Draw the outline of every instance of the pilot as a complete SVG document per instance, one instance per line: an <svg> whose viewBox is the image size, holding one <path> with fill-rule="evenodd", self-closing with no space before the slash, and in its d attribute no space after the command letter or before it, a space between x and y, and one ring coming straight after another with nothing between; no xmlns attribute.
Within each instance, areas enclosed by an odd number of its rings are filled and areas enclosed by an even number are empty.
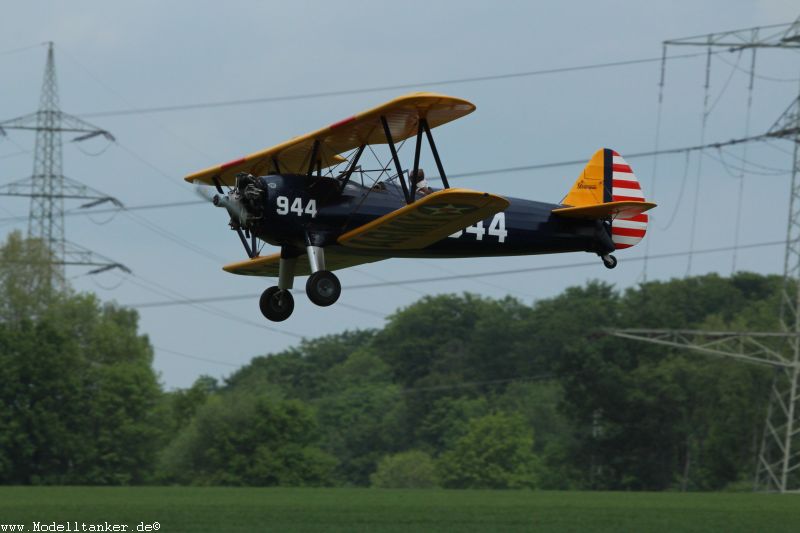
<svg viewBox="0 0 800 533"><path fill-rule="evenodd" d="M420 167L415 173L412 169L409 176L411 182L415 188L416 193L424 196L432 192L428 186L425 177L424 170Z"/></svg>

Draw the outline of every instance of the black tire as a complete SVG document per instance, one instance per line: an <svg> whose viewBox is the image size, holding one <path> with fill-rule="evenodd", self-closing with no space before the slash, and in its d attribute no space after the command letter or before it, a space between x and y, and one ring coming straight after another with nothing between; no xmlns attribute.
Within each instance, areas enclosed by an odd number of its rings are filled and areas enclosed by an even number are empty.
<svg viewBox="0 0 800 533"><path fill-rule="evenodd" d="M308 279L306 285L306 292L310 300L315 304L319 306L329 306L337 301L341 293L341 285L338 279L332 272L321 270L311 275Z"/></svg>
<svg viewBox="0 0 800 533"><path fill-rule="evenodd" d="M294 307L294 302L292 294L287 290L281 290L276 285L267 289L262 293L259 303L260 309L263 315L271 321L278 322L286 320L292 314Z"/></svg>
<svg viewBox="0 0 800 533"><path fill-rule="evenodd" d="M613 269L617 266L618 262L615 256L610 254L602 257L603 263L605 267L609 269Z"/></svg>

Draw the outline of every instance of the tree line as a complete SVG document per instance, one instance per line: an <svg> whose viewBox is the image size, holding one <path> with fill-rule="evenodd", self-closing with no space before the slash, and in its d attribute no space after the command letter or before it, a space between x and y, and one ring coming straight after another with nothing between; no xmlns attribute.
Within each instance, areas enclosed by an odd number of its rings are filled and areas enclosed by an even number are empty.
<svg viewBox="0 0 800 533"><path fill-rule="evenodd" d="M529 305L513 298L491 299L468 294L425 297L390 316L382 329L352 331L308 340L280 353L261 355L221 381L202 376L189 388L165 392L152 367L153 347L138 330L136 311L67 290L54 294L44 282L43 250L13 233L0 253L0 484L153 484L656 490L737 490L751 487L772 375L769 369L625 340L608 335L607 328L628 327L776 330L781 278L741 272L726 278L715 275L650 282L622 291L602 282L591 282Z"/></svg>

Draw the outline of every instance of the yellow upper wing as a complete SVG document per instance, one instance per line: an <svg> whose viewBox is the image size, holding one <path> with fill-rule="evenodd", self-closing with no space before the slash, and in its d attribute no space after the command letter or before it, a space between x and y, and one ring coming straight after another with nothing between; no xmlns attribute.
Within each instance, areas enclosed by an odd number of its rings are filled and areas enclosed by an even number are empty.
<svg viewBox="0 0 800 533"><path fill-rule="evenodd" d="M403 250L422 249L460 230L507 208L510 203L504 198L486 193L465 189L444 189L418 199L414 202L355 229L339 237L337 242L348 247L373 250Z"/></svg>
<svg viewBox="0 0 800 533"><path fill-rule="evenodd" d="M397 142L416 134L419 120L424 117L431 129L471 113L476 108L473 104L465 100L430 92L418 92L401 96L381 105L315 131L233 161L197 172L184 177L186 181L212 185L215 177L221 184L233 185L238 172L247 172L254 175L266 174L271 172L304 173L309 169L315 141L319 141L317 161L322 169L345 161L341 154L365 144L376 144L387 143L380 120L381 115L386 117L393 140Z"/></svg>

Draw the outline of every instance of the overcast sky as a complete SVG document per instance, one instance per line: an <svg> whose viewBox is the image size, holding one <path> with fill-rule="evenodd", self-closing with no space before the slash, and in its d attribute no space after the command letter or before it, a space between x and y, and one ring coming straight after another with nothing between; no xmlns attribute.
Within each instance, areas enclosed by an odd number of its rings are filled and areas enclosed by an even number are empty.
<svg viewBox="0 0 800 533"><path fill-rule="evenodd" d="M625 154L701 144L706 57L676 58L667 62L660 134L656 145L659 62L568 72L446 84L441 81L660 57L663 40L794 21L800 13L796 1L541 2L402 1L286 2L227 1L51 2L7 2L0 23L0 121L36 111L47 49L39 43L54 40L61 108L114 133L119 143L110 145L99 139L76 145L64 137L64 174L133 206L197 200L183 175L282 142L412 90L400 89L222 107L128 114L102 112L408 85L469 99L477 105L476 113L434 131L448 174L584 159L604 145ZM257 355L283 350L301 339L356 328L380 327L388 315L428 294L471 291L495 298L511 294L528 303L557 294L566 287L598 278L625 289L642 281L713 272L729 275L734 265L733 251L693 255L659 259L658 255L734 246L738 219L740 246L785 239L791 159L789 142L777 141L708 151L702 159L684 154L629 159L648 197L659 204L644 243L618 254L619 267L610 272L591 254L460 260L390 260L342 272L342 305L318 309L299 292L293 317L281 324L267 323L258 311L257 298L271 280L227 275L220 267L245 255L223 212L208 204L66 218L68 239L127 265L135 275L106 274L90 278L78 269L68 271L77 289L96 292L102 299L132 305L166 300L252 294L251 298L198 306L141 307L140 328L155 346L155 365L167 388L188 386L202 373L222 378ZM799 92L800 51L759 50L749 130L745 128L751 53L726 52L712 57L705 142L716 142L765 132ZM583 164L548 169L496 173L457 180L458 185L505 195L557 202L567 193ZM0 143L0 185L31 175L33 135L11 131ZM765 273L782 272L782 246L739 249L735 268ZM27 201L0 199L0 231L26 230ZM564 268L368 288L358 285L557 266ZM747 159L742 210L737 209L742 158ZM703 47L669 47L669 56L703 52Z"/></svg>

